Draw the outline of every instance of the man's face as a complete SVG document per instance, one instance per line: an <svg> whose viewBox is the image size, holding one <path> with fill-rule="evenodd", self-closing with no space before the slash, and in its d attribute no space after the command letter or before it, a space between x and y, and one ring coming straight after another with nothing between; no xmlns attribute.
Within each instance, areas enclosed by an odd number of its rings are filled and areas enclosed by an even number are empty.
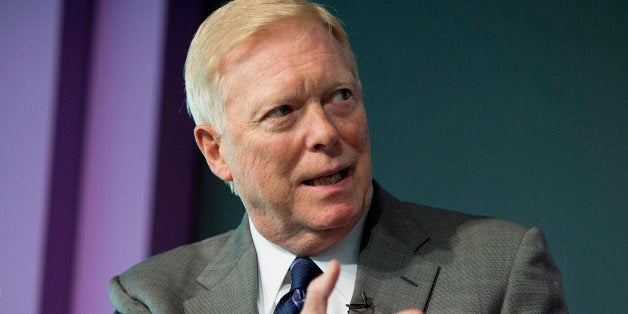
<svg viewBox="0 0 628 314"><path fill-rule="evenodd" d="M220 150L242 200L257 229L268 239L297 253L315 253L336 242L352 229L369 205L372 193L371 158L366 114L358 81L334 39L318 25L295 21L288 21L253 36L242 42L226 55L221 66L226 94L225 115L225 131L221 139Z"/></svg>

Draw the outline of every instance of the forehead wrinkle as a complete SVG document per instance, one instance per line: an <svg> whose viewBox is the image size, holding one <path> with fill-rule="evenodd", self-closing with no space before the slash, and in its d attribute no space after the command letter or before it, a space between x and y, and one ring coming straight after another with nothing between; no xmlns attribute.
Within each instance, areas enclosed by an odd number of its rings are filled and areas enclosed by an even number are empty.
<svg viewBox="0 0 628 314"><path fill-rule="evenodd" d="M268 91L261 94L275 98L293 98L297 97L301 94L315 88L323 87L331 82L336 83L346 83L351 80L353 76L342 60L334 57L339 57L336 54L325 52L320 53L321 58L302 58L299 56L289 59L296 59L296 61L290 60L283 60L279 63L271 64L263 70L255 74L255 78L252 83L262 91ZM279 90L266 89L264 85L267 83L274 87L278 81L282 83L283 88ZM345 68L341 73L342 77L337 77L339 66ZM316 67L309 66L312 63L318 63ZM333 77L326 73L335 73ZM322 62L319 59L327 59ZM341 61L340 65L337 61Z"/></svg>
<svg viewBox="0 0 628 314"><path fill-rule="evenodd" d="M297 62L282 61L286 66L272 67L278 69L266 76L272 80L273 77L284 82L287 86L291 86L293 82L302 82L307 85L312 81L317 84L320 79L324 79L327 73L332 72L329 70L336 68L336 64L335 60L324 60L322 63L320 59L314 58L303 58L299 56ZM309 65L313 63L317 63L316 68ZM300 86L303 90L307 89L307 86Z"/></svg>

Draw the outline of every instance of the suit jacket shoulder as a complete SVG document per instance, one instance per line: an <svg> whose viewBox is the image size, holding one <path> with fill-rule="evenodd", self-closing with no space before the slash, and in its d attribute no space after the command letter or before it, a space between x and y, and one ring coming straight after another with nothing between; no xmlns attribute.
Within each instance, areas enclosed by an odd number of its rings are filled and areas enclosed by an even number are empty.
<svg viewBox="0 0 628 314"><path fill-rule="evenodd" d="M434 208L400 201L374 183L375 189L372 205L365 226L356 282L352 302L360 302L362 292L371 297L374 312L393 312L409 308L418 308L438 312L473 312L566 311L560 275L541 232L535 228L529 228L507 221Z"/></svg>
<svg viewBox="0 0 628 314"><path fill-rule="evenodd" d="M216 312L248 310L256 306L255 302L257 293L257 260L248 227L248 219L245 218L238 229L195 243L179 247L164 253L154 256L111 279L109 286L110 297L117 312L125 313L164 313L205 312L214 308ZM235 290L240 294L252 296L251 301L233 305L230 299Z"/></svg>

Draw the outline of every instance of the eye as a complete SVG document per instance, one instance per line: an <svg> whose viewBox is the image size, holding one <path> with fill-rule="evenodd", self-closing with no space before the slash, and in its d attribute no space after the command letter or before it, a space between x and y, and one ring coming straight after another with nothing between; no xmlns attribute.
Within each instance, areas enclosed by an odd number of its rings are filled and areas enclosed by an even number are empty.
<svg viewBox="0 0 628 314"><path fill-rule="evenodd" d="M351 98L352 94L350 90L348 89L341 89L337 91L332 95L332 100L335 101L340 101L340 102L349 100Z"/></svg>
<svg viewBox="0 0 628 314"><path fill-rule="evenodd" d="M292 112L294 110L287 105L282 105L272 110L268 113L268 117L275 118L283 117L286 116Z"/></svg>

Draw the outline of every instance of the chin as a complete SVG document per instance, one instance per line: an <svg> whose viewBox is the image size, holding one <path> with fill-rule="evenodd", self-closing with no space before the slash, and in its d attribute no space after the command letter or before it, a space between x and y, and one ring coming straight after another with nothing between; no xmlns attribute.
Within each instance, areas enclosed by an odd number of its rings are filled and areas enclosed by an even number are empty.
<svg viewBox="0 0 628 314"><path fill-rule="evenodd" d="M348 205L344 204L342 205L337 205L329 206L322 210L317 210L315 216L311 218L311 228L318 230L341 229L346 227L350 230L361 217L363 212L358 205Z"/></svg>

